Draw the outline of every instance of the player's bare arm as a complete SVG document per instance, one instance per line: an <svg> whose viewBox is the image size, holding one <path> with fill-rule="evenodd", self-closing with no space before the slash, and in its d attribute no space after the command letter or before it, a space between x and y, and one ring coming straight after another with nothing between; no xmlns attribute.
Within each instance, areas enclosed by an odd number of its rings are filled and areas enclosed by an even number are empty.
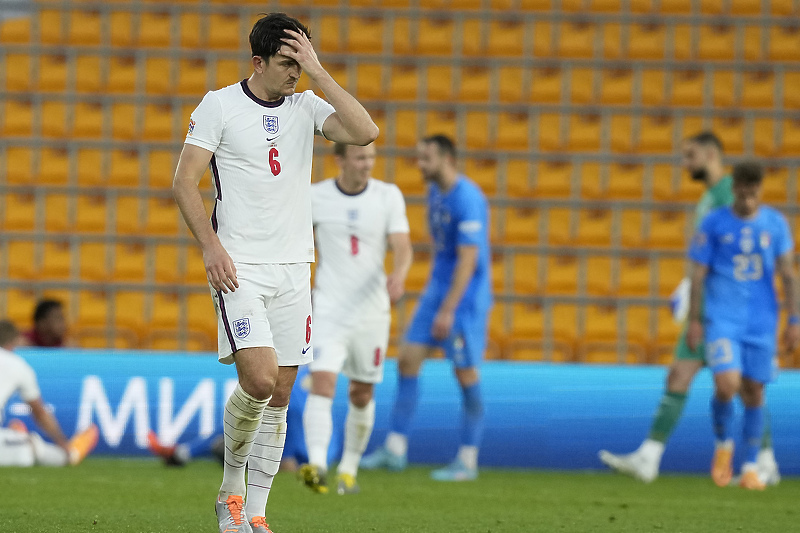
<svg viewBox="0 0 800 533"><path fill-rule="evenodd" d="M411 265L413 260L413 250L409 233L393 233L388 235L388 242L393 252L393 268L391 273L387 277L387 289L392 303L395 303L401 299L405 290L405 282Z"/></svg>
<svg viewBox="0 0 800 533"><path fill-rule="evenodd" d="M65 450L69 449L68 441L65 436L58 422L52 414L46 408L41 398L28 402L28 404L31 409L31 414L38 427L47 434L54 443Z"/></svg>
<svg viewBox="0 0 800 533"><path fill-rule="evenodd" d="M691 272L690 276L691 284L688 318L687 343L690 349L694 351L699 347L703 340L703 325L701 313L704 282L708 271L708 267L694 261L691 266Z"/></svg>
<svg viewBox="0 0 800 533"><path fill-rule="evenodd" d="M325 122L323 126L323 134L329 140L346 144L366 145L374 141L379 136L379 129L363 106L351 95L341 87L337 83L321 65L310 41L304 33L286 30L288 37L282 41L287 44L281 48L280 53L295 60L306 74L318 85L336 111Z"/></svg>
<svg viewBox="0 0 800 533"><path fill-rule="evenodd" d="M233 261L222 245L212 227L201 196L198 185L212 157L212 152L197 146L185 144L180 156L173 182L173 195L187 225L197 240L201 247L208 280L213 288L224 293L235 290L239 286Z"/></svg>
<svg viewBox="0 0 800 533"><path fill-rule="evenodd" d="M456 309L468 287L476 268L478 260L478 246L472 245L459 245L457 261L450 287L434 319L432 330L432 334L436 339L443 340L449 337L453 325Z"/></svg>
<svg viewBox="0 0 800 533"><path fill-rule="evenodd" d="M779 275L781 276L784 293L784 302L789 315L788 323L784 332L783 339L787 350L790 352L794 351L800 344L800 309L798 308L797 277L792 251L778 258L777 264Z"/></svg>

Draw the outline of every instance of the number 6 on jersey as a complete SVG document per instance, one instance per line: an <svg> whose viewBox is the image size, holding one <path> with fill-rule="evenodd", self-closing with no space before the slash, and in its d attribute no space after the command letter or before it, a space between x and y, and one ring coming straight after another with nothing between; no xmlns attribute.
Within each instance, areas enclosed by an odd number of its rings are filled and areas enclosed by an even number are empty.
<svg viewBox="0 0 800 533"><path fill-rule="evenodd" d="M273 147L269 149L269 163L271 171L275 177L281 172L281 167L280 163L277 159L279 154L277 148Z"/></svg>

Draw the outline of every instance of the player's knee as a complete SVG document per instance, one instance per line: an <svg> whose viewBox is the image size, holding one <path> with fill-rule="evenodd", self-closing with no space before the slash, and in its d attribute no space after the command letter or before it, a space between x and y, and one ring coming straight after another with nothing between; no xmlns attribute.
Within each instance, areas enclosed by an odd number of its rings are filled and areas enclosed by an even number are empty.
<svg viewBox="0 0 800 533"><path fill-rule="evenodd" d="M372 387L360 386L353 386L349 392L349 399L352 404L359 408L363 408L367 406L372 399L373 395Z"/></svg>
<svg viewBox="0 0 800 533"><path fill-rule="evenodd" d="M477 370L473 366L468 368L461 368L455 370L457 380L462 388L466 388L471 386L478 382L479 378Z"/></svg>
<svg viewBox="0 0 800 533"><path fill-rule="evenodd" d="M763 386L759 383L748 380L743 380L740 393L743 403L748 407L759 407L763 405L764 399L764 393Z"/></svg>
<svg viewBox="0 0 800 533"><path fill-rule="evenodd" d="M667 387L670 392L686 394L696 373L696 369L687 365L677 364L670 368L667 380Z"/></svg>
<svg viewBox="0 0 800 533"><path fill-rule="evenodd" d="M245 391L256 399L263 400L270 398L275 391L276 377L268 375L259 375L255 376L249 376L245 379L241 379L241 386Z"/></svg>
<svg viewBox="0 0 800 533"><path fill-rule="evenodd" d="M733 376L726 376L715 379L715 394L718 399L722 401L731 401L739 392L741 388L741 380Z"/></svg>
<svg viewBox="0 0 800 533"><path fill-rule="evenodd" d="M419 374L421 363L412 357L400 357L398 361L398 368L401 375L406 376L415 376Z"/></svg>

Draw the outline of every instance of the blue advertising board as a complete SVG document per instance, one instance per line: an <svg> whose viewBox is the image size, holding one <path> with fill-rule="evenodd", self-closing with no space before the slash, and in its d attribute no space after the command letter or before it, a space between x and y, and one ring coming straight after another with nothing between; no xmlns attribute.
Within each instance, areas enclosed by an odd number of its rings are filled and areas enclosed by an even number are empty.
<svg viewBox="0 0 800 533"><path fill-rule="evenodd" d="M513 362L487 362L482 368L482 388L485 400L486 427L480 462L487 466L586 469L602 467L596 456L600 448L623 452L634 450L645 436L663 389L666 370L662 367L559 365ZM69 435L93 422L100 427L100 443L96 453L132 455L146 454L147 431L154 430L165 443L182 442L219 431L223 405L236 383L235 368L218 363L214 355L153 352L118 352L79 350L26 350L20 352L36 371L44 397ZM439 360L426 362L420 384L420 401L410 437L409 460L421 463L444 463L450 460L458 447L460 394L449 363ZM714 449L708 408L712 387L709 372L701 372L693 386L683 417L668 446L662 465L664 471L706 472ZM784 474L800 473L800 372L785 370L767 394L778 461ZM396 389L397 371L395 361L387 361L385 382L376 388L377 419L370 449L384 440ZM340 427L346 411L346 379L339 382L333 416ZM3 417L25 417L25 405L13 398Z"/></svg>

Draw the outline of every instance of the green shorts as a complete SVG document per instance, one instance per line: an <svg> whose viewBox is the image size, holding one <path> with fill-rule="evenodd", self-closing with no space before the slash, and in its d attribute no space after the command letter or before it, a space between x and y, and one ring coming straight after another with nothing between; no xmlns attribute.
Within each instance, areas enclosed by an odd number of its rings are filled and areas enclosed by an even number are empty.
<svg viewBox="0 0 800 533"><path fill-rule="evenodd" d="M685 326L682 331L675 349L675 360L691 360L698 361L705 364L705 344L701 343L694 351L690 349L687 343L687 329Z"/></svg>

